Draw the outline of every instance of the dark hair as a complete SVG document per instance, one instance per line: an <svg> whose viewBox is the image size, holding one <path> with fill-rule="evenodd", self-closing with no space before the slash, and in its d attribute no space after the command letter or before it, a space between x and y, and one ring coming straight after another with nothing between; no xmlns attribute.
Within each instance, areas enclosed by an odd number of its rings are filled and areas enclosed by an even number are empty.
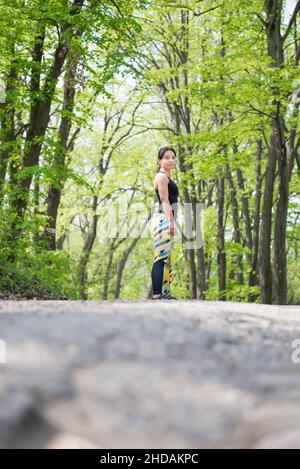
<svg viewBox="0 0 300 469"><path fill-rule="evenodd" d="M176 158L176 152L172 147L164 146L163 147L162 146L158 152L157 161L157 173L159 170L160 166L158 160L161 160L163 157L166 151L172 151Z"/></svg>

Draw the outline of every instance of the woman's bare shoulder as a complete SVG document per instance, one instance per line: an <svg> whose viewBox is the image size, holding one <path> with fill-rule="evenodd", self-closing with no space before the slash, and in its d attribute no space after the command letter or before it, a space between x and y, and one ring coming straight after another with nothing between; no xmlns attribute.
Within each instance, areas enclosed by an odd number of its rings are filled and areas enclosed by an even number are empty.
<svg viewBox="0 0 300 469"><path fill-rule="evenodd" d="M158 182L167 181L168 179L167 175L161 172L157 172L155 176L153 181L154 185L155 190L156 189L158 188L157 185Z"/></svg>

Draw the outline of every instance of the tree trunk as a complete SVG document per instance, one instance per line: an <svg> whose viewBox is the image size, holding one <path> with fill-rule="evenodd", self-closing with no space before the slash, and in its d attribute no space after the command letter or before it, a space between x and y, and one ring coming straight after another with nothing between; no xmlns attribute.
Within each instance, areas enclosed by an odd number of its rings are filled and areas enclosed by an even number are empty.
<svg viewBox="0 0 300 469"><path fill-rule="evenodd" d="M283 118L279 117L279 126L281 147L277 147L281 151L277 153L278 161L278 191L275 216L274 237L274 284L272 301L276 304L283 305L287 305L287 278L286 255L286 229L288 205L288 191L289 187L288 170L286 151L284 139L284 127Z"/></svg>
<svg viewBox="0 0 300 469"><path fill-rule="evenodd" d="M258 285L258 259L259 237L260 217L261 195L261 188L262 182L261 171L262 149L262 142L259 138L257 141L257 147L256 158L257 162L256 167L256 177L255 196L253 218L253 229L252 244L251 265L251 269L249 273L248 285L251 287ZM257 295L250 294L248 298L248 302L253 302L257 300Z"/></svg>
<svg viewBox="0 0 300 469"><path fill-rule="evenodd" d="M104 279L103 284L103 288L102 299L107 301L108 297L109 285L109 281L111 277L111 271L114 253L114 245L115 239L113 239L110 246L109 250L109 254L108 261L105 271Z"/></svg>
<svg viewBox="0 0 300 469"><path fill-rule="evenodd" d="M236 195L236 191L230 169L228 163L226 166L226 177L230 191L230 199L232 207L232 211L233 227L234 231L233 234L233 239L235 243L241 245L241 236L239 222L239 210L238 203ZM236 255L236 263L238 268L238 272L235 275L238 284L242 285L244 284L243 273L242 255Z"/></svg>
<svg viewBox="0 0 300 469"><path fill-rule="evenodd" d="M129 257L140 238L149 221L149 219L147 219L142 228L140 232L139 236L133 238L133 239L128 248L126 249L121 258L118 266L116 282L114 298L117 299L120 297L121 290L122 278L126 263L127 262Z"/></svg>
<svg viewBox="0 0 300 469"><path fill-rule="evenodd" d="M66 177L64 173L65 171L65 159L67 151L69 138L72 122L71 116L74 108L75 86L76 72L79 59L79 54L73 53L67 64L64 81L64 99L62 109L62 113L58 136L58 140L54 156L54 161L53 172L57 179L56 184L50 184L48 191L47 204L47 210L48 222L45 228L45 238L47 242L47 248L50 250L56 250L56 234L58 210L61 197L61 192L63 188Z"/></svg>
<svg viewBox="0 0 300 469"><path fill-rule="evenodd" d="M217 214L217 260L218 268L219 290L219 299L226 302L226 262L225 241L224 234L225 230L224 223L224 200L225 196L224 183L224 177L220 175L216 179L216 192Z"/></svg>
<svg viewBox="0 0 300 469"><path fill-rule="evenodd" d="M291 177L294 160L297 149L295 147L296 123L292 123L289 135L286 144L285 133L285 124L282 110L278 118L278 126L280 134L281 147L278 148L277 158L278 160L278 193L276 207L274 234L274 286L273 303L285 306L288 302L287 275L286 231L289 197L289 182ZM296 100L293 105L292 116L296 118L299 107L299 90L294 98ZM297 67L299 62L299 58L295 47L295 66ZM280 37L279 45L283 55L283 42ZM300 9L300 2L298 2L298 13ZM297 142L299 145L299 137Z"/></svg>
<svg viewBox="0 0 300 469"><path fill-rule="evenodd" d="M272 281L271 248L272 213L274 186L275 180L276 162L278 161L280 165L279 170L284 170L286 157L285 155L283 125L283 121L279 93L277 89L278 99L276 96L273 103L272 117L268 150L268 156L265 174L265 182L262 212L261 233L259 247L259 278L261 297L261 303L272 304L272 298L273 288ZM282 41L280 29L281 23L281 10L282 4L281 0L270 0L265 3L267 18L265 23L266 29L268 53L272 59L271 67L281 67L283 64L283 56ZM285 254L285 234L276 227L276 252L274 268L278 269L282 258L279 257L278 247L282 248ZM284 207L286 196L286 175L279 173L279 188L285 192L278 198L277 207L281 212L279 218L283 216ZM282 271L275 274L276 277L285 275L285 267Z"/></svg>
<svg viewBox="0 0 300 469"><path fill-rule="evenodd" d="M98 202L98 197L93 195L92 206L92 223L85 241L84 244L79 263L79 293L82 300L87 300L87 293L86 289L87 283L87 266L90 255L96 238L97 230L98 216L96 213Z"/></svg>
<svg viewBox="0 0 300 469"><path fill-rule="evenodd" d="M11 51L12 57L12 61L7 78L5 96L6 101L1 112L1 134L0 157L0 205L2 202L4 194L3 192L9 156L15 141L15 132L14 125L15 111L13 93L15 86L15 82L17 78L16 70L14 60L14 46L12 46Z"/></svg>

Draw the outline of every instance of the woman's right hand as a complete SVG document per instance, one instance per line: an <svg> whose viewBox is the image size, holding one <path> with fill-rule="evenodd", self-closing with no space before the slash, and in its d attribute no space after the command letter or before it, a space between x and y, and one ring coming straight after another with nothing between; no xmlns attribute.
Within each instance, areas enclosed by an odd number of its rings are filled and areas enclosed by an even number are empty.
<svg viewBox="0 0 300 469"><path fill-rule="evenodd" d="M170 234L172 238L174 237L175 233L175 224L174 222L170 222L169 224Z"/></svg>

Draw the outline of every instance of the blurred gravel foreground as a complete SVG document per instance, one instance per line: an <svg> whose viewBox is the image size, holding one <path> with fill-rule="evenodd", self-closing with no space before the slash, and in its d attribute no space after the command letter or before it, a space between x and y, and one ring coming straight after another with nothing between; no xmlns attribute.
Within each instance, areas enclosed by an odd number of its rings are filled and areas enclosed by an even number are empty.
<svg viewBox="0 0 300 469"><path fill-rule="evenodd" d="M0 301L0 448L300 448L300 308L296 306L275 306L222 302L182 301L116 301Z"/></svg>

